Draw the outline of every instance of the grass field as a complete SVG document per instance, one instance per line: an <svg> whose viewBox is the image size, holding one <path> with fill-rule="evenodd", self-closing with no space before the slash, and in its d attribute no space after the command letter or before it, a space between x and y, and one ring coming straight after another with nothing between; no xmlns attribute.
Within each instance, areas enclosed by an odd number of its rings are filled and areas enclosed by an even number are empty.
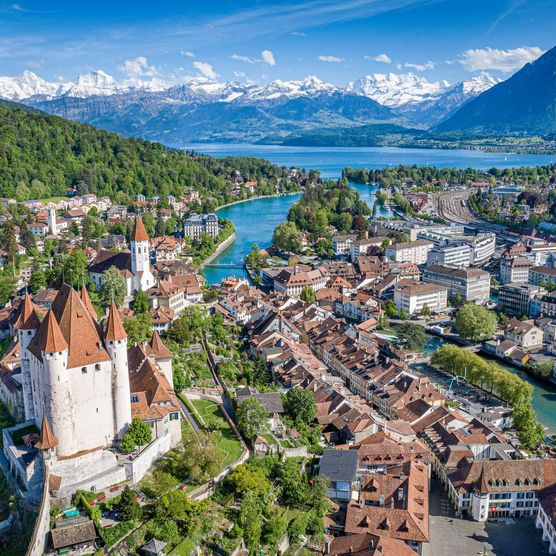
<svg viewBox="0 0 556 556"><path fill-rule="evenodd" d="M190 403L194 408L197 414L201 419L207 429L219 431L219 444L224 456L224 467L228 466L238 459L241 455L243 450L240 442L229 425L226 419L217 404L210 401L200 399L196 400L190 399Z"/></svg>

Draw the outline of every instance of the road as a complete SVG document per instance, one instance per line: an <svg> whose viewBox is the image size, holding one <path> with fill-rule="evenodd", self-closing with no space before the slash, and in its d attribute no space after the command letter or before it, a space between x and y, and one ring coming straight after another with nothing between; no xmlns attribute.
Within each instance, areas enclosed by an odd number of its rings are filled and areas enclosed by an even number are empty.
<svg viewBox="0 0 556 556"><path fill-rule="evenodd" d="M200 426L193 414L190 411L186 404L178 397L179 402L182 410L182 414L185 415L186 418L195 432L197 432L201 430Z"/></svg>

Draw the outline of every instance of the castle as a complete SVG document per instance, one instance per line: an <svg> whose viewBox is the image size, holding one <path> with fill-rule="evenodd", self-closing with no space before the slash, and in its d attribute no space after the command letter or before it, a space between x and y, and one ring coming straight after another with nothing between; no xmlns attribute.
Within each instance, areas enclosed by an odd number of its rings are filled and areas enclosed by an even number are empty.
<svg viewBox="0 0 556 556"><path fill-rule="evenodd" d="M173 389L172 355L155 331L149 344L128 346L126 333L115 303L110 307L105 326L101 327L86 288L79 293L65 283L41 323L28 293L24 299L15 325L21 356L22 382L25 422L36 424L42 431L34 447L40 450L50 469L50 478L55 477L55 483L50 490L63 496L77 488L103 487L127 478L136 479L135 471L124 467L111 449L126 431L133 417L138 417L150 425L154 444L158 441L157 457L181 441L180 407ZM28 469L21 472L16 448L8 445L3 448L9 460L15 458L12 470L25 485L30 481ZM30 455L23 463L29 465Z"/></svg>

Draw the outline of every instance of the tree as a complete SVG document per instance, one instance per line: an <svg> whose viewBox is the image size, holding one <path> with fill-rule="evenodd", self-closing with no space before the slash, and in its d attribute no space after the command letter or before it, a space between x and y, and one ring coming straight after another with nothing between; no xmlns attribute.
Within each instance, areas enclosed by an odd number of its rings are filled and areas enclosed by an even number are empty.
<svg viewBox="0 0 556 556"><path fill-rule="evenodd" d="M262 469L254 468L245 464L241 464L235 468L230 478L231 485L236 495L242 496L242 497L250 493L256 496L269 491L271 487L271 483L266 477Z"/></svg>
<svg viewBox="0 0 556 556"><path fill-rule="evenodd" d="M302 301L309 302L315 302L316 300L316 296L315 291L308 285L304 285L301 291L300 298Z"/></svg>
<svg viewBox="0 0 556 556"><path fill-rule="evenodd" d="M405 309L402 308L399 313L399 318L402 320L406 320L408 319L408 315Z"/></svg>
<svg viewBox="0 0 556 556"><path fill-rule="evenodd" d="M179 318L173 321L167 333L168 337L180 344L187 346L201 340L203 334L209 330L209 319L208 314L205 308L199 305L192 305L185 308Z"/></svg>
<svg viewBox="0 0 556 556"><path fill-rule="evenodd" d="M123 323L124 329L126 330L128 337L128 343L130 346L136 343L143 343L151 338L152 334L152 319L150 313L140 313L130 318L125 319Z"/></svg>
<svg viewBox="0 0 556 556"><path fill-rule="evenodd" d="M185 472L186 476L184 478L190 477L195 483L201 483L217 475L221 470L223 463L223 454L220 449L217 437L218 433L212 433L203 431L199 431L194 434L190 432L184 435L183 441L185 448L179 451L176 457L175 466L179 472Z"/></svg>
<svg viewBox="0 0 556 556"><path fill-rule="evenodd" d="M294 222L287 221L278 225L273 234L272 243L275 248L295 253L301 252L302 248L302 235Z"/></svg>
<svg viewBox="0 0 556 556"><path fill-rule="evenodd" d="M304 423L308 425L312 424L316 415L316 405L315 400L310 391L299 388L291 388L284 397L284 408L286 413L294 423Z"/></svg>
<svg viewBox="0 0 556 556"><path fill-rule="evenodd" d="M123 305L127 292L127 288L125 280L119 270L114 266L112 266L106 270L102 277L102 281L99 293L99 301L103 307L109 306L113 301L118 306Z"/></svg>
<svg viewBox="0 0 556 556"><path fill-rule="evenodd" d="M400 327L399 332L399 336L405 340L405 346L412 351L422 351L423 347L426 342L426 336L424 326L410 322L404 322Z"/></svg>
<svg viewBox="0 0 556 556"><path fill-rule="evenodd" d="M456 328L459 335L463 338L477 341L492 338L496 330L497 322L496 314L479 305L468 303L461 308L456 316Z"/></svg>
<svg viewBox="0 0 556 556"><path fill-rule="evenodd" d="M121 443L121 447L124 452L129 453L134 450L138 446L143 446L149 444L152 439L152 433L151 428L138 417L134 417L128 431L125 433Z"/></svg>
<svg viewBox="0 0 556 556"><path fill-rule="evenodd" d="M120 500L117 506L123 520L139 521L142 517L143 512L141 507L136 498L136 493L126 485L120 496Z"/></svg>
<svg viewBox="0 0 556 556"><path fill-rule="evenodd" d="M257 270L261 268L261 267L264 262L264 258L261 254L259 246L255 242L252 246L251 252L247 255L246 260L247 264L251 265L253 269Z"/></svg>
<svg viewBox="0 0 556 556"><path fill-rule="evenodd" d="M268 432L270 428L270 422L266 410L259 400L253 397L244 400L238 407L236 413L238 429L243 433L245 437L251 441L258 435Z"/></svg>
<svg viewBox="0 0 556 556"><path fill-rule="evenodd" d="M16 283L15 279L10 276L2 275L0 278L0 306L4 306L10 300L14 293L16 289Z"/></svg>
<svg viewBox="0 0 556 556"><path fill-rule="evenodd" d="M135 313L147 313L149 310L149 300L147 294L141 290L137 290L135 293L131 308L132 308Z"/></svg>
<svg viewBox="0 0 556 556"><path fill-rule="evenodd" d="M78 287L88 278L88 261L84 251L81 249L75 249L64 259L63 272L63 279L65 282L73 287Z"/></svg>
<svg viewBox="0 0 556 556"><path fill-rule="evenodd" d="M47 284L46 273L42 270L35 270L31 275L28 283L29 289L32 294L35 294L47 288Z"/></svg>
<svg viewBox="0 0 556 556"><path fill-rule="evenodd" d="M392 317L394 317L398 315L398 311L396 306L393 300L389 299L384 303L383 308L383 309L387 316Z"/></svg>
<svg viewBox="0 0 556 556"><path fill-rule="evenodd" d="M550 378L553 372L553 368L554 364L552 360L547 360L540 362L536 363L531 369L532 373L536 376L547 379Z"/></svg>
<svg viewBox="0 0 556 556"><path fill-rule="evenodd" d="M308 500L310 496L309 484L306 476L301 471L299 463L294 459L286 459L280 468L280 495L285 504L292 507L298 507L304 505Z"/></svg>
<svg viewBox="0 0 556 556"><path fill-rule="evenodd" d="M426 304L422 307L421 312L421 316L425 317L426 318L431 316L431 311L428 305Z"/></svg>

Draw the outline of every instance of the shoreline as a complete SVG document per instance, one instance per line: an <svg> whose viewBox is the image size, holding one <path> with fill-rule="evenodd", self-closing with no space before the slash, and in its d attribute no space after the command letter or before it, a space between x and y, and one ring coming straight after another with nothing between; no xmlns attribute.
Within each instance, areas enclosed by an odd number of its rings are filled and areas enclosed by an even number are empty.
<svg viewBox="0 0 556 556"><path fill-rule="evenodd" d="M262 195L251 197L246 199L242 199L221 205L214 209L216 213L217 212L222 209L239 204L261 199L272 198L277 198L281 197L294 195L302 193L303 190L300 189L299 191L283 193L270 195Z"/></svg>
<svg viewBox="0 0 556 556"><path fill-rule="evenodd" d="M206 259L201 262L197 268L197 270L202 270L208 264L228 247L236 241L237 238L235 230L234 232L219 244L214 251L214 252L209 255Z"/></svg>

